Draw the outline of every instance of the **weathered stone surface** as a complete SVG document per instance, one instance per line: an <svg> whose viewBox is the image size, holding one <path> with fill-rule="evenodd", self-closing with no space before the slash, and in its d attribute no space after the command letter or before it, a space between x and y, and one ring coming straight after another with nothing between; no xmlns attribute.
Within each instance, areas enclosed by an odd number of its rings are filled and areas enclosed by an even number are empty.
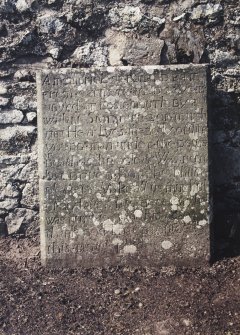
<svg viewBox="0 0 240 335"><path fill-rule="evenodd" d="M158 38L149 38L143 35L143 36L136 38L135 35L129 34L124 34L124 33L112 30L108 30L106 33L106 42L109 46L109 63L113 66L126 64L131 65L144 65L148 63L157 65L160 64L161 53L165 42Z"/></svg>
<svg viewBox="0 0 240 335"><path fill-rule="evenodd" d="M108 64L108 57L107 59L108 54L107 47L105 46L100 43L91 42L86 45L82 47L78 47L74 52L72 56L73 62L75 64L79 64L85 66L93 65L96 66L107 66Z"/></svg>
<svg viewBox="0 0 240 335"><path fill-rule="evenodd" d="M30 112L26 114L27 120L29 122L31 122L35 120L37 116L36 112Z"/></svg>
<svg viewBox="0 0 240 335"><path fill-rule="evenodd" d="M38 76L39 122L39 164L40 182L42 259L44 264L55 266L75 266L79 264L86 266L114 264L157 264L206 260L209 251L208 210L207 103L206 67L201 65L168 67L154 66L72 70L44 71Z"/></svg>
<svg viewBox="0 0 240 335"><path fill-rule="evenodd" d="M0 95L0 107L3 107L8 105L9 101L9 99L5 97L1 97Z"/></svg>
<svg viewBox="0 0 240 335"><path fill-rule="evenodd" d="M149 64L153 64L157 65L160 64L160 58L162 49L164 45L164 41L163 41L158 38L154 39L154 38L150 39L145 37L142 37L137 39L135 38L129 38L127 41L123 55L122 60L126 62L130 65L143 65L147 63Z"/></svg>
<svg viewBox="0 0 240 335"><path fill-rule="evenodd" d="M41 16L40 16L37 22L39 31L44 34L56 34L64 32L66 29L66 25L63 21L56 17L54 12L49 12Z"/></svg>
<svg viewBox="0 0 240 335"><path fill-rule="evenodd" d="M208 4L203 4L199 5L193 9L191 16L192 21L203 22L204 19L208 19L209 23L213 24L214 23L215 24L221 20L221 15L218 15L223 12L223 6L222 8L221 4L218 4L206 3Z"/></svg>
<svg viewBox="0 0 240 335"><path fill-rule="evenodd" d="M23 119L23 115L21 111L17 110L8 110L10 111L3 110L5 111L0 111L0 124L20 123Z"/></svg>
<svg viewBox="0 0 240 335"><path fill-rule="evenodd" d="M122 8L120 8L116 7L110 10L109 15L110 20L113 26L122 27L124 31L125 30L133 29L137 27L140 22L143 18L143 15L139 7L130 6L126 6Z"/></svg>
<svg viewBox="0 0 240 335"><path fill-rule="evenodd" d="M36 101L34 101L30 100L28 96L15 96L13 99L13 103L15 107L16 108L24 111L27 110L36 110Z"/></svg>
<svg viewBox="0 0 240 335"><path fill-rule="evenodd" d="M8 90L6 86L4 84L0 83L0 95L2 95L6 94Z"/></svg>
<svg viewBox="0 0 240 335"><path fill-rule="evenodd" d="M9 127L0 130L0 152L6 153L20 152L24 152L28 151L32 140L36 132L36 127L32 126L24 126L18 125L15 127Z"/></svg>
<svg viewBox="0 0 240 335"><path fill-rule="evenodd" d="M17 208L6 217L5 221L7 225L8 232L9 234L18 233L24 232L33 222L35 218L36 214L36 212L32 210L23 208Z"/></svg>
<svg viewBox="0 0 240 335"><path fill-rule="evenodd" d="M38 188L37 179L36 179L26 184L26 185L23 190L22 195L21 203L24 207L33 208L38 208L39 204L39 195Z"/></svg>
<svg viewBox="0 0 240 335"><path fill-rule="evenodd" d="M0 200L0 209L6 211L11 210L17 207L18 203L18 199L16 198L6 198L2 200Z"/></svg>

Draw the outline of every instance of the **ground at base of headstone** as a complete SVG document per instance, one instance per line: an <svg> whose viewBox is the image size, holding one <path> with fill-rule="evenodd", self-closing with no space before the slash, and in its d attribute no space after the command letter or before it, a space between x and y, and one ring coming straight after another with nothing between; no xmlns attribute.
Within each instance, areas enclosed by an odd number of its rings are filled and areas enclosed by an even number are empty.
<svg viewBox="0 0 240 335"><path fill-rule="evenodd" d="M49 270L41 266L38 240L22 238L6 238L0 240L0 335L139 335L240 335L240 257L217 262L211 267L207 265L200 268L192 268L168 266L153 270L146 268L113 267L106 269Z"/></svg>

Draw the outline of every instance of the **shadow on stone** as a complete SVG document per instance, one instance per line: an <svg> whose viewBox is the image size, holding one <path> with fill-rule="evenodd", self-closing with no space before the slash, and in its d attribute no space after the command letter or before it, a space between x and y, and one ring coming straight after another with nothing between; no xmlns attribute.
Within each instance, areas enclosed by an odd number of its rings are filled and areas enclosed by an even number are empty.
<svg viewBox="0 0 240 335"><path fill-rule="evenodd" d="M234 257L240 255L240 133L239 129L240 121L240 116L238 110L237 93L232 92L228 92L222 88L214 88L210 88L209 119L209 158L210 166L209 170L210 192L210 218L211 256L211 263L227 257Z"/></svg>

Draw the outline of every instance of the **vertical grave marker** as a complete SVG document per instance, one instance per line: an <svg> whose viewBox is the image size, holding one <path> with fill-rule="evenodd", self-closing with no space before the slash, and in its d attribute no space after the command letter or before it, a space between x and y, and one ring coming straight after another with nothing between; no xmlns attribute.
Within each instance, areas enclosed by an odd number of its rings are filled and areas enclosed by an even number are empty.
<svg viewBox="0 0 240 335"><path fill-rule="evenodd" d="M84 69L45 70L37 75L38 98L39 167L40 179L41 252L43 264L55 267L93 266L115 264L159 265L173 263L188 263L206 261L209 251L208 206L208 143L207 120L207 67L202 65L178 65L172 66L117 67Z"/></svg>

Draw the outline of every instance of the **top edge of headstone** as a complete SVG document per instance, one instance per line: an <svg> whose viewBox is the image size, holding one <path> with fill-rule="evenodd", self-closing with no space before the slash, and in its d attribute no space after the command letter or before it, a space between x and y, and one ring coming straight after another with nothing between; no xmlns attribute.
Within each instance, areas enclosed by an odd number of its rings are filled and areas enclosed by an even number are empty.
<svg viewBox="0 0 240 335"><path fill-rule="evenodd" d="M37 74L46 73L58 73L65 74L69 72L87 72L85 73L90 72L97 70L102 71L113 72L116 70L130 71L136 69L142 69L147 71L145 72L156 70L169 70L167 69L175 70L193 68L206 68L210 65L208 64L194 64L190 63L192 64L185 64L163 65L155 65L133 66L115 66L99 67L95 67L93 66L89 68L68 68L50 69L46 69L36 70Z"/></svg>

